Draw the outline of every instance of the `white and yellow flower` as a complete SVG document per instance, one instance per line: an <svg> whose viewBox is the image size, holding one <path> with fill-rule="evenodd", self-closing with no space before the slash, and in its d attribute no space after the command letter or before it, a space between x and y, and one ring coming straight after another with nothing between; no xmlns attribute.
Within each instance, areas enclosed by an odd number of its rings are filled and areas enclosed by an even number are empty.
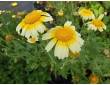
<svg viewBox="0 0 110 85"><path fill-rule="evenodd" d="M81 7L78 11L78 13L82 18L84 20L89 20L94 18L95 17L92 11L89 9Z"/></svg>
<svg viewBox="0 0 110 85"><path fill-rule="evenodd" d="M64 25L64 27L60 26L56 26L55 28L50 29L47 33L43 35L42 39L45 40L51 39L47 46L45 47L47 48L45 48L48 53L55 45L55 49L54 54L57 58L58 56L58 59L64 59L64 58L69 56L69 52L75 53L80 51L81 50L81 46L82 46L84 41L83 40L81 37L81 35L75 30L75 26L71 25L73 23L69 21L67 21Z"/></svg>
<svg viewBox="0 0 110 85"><path fill-rule="evenodd" d="M98 30L101 32L104 30L106 30L106 26L102 20L102 19L104 16L104 14L102 14L97 18L91 19L93 20L87 23L88 25L88 29L95 30L95 31Z"/></svg>
<svg viewBox="0 0 110 85"><path fill-rule="evenodd" d="M18 33L19 34L26 37L28 39L26 40L30 42L32 37L32 42L34 37L34 40L38 41L38 34L39 36L38 32L41 33L42 33L46 30L47 30L46 26L42 23L44 22L53 21L53 19L51 15L46 12L44 12L40 10L33 10L33 11L26 15L24 19L19 23L16 29L16 30Z"/></svg>

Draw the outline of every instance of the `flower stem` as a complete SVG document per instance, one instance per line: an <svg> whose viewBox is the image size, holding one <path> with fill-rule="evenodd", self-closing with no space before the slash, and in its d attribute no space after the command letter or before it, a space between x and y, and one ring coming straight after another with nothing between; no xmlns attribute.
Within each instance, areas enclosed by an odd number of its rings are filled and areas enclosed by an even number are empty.
<svg viewBox="0 0 110 85"><path fill-rule="evenodd" d="M49 52L46 52L49 57L51 60L51 66L53 67L56 63L54 59L53 60L53 56L51 56ZM45 51L44 47L45 48L46 47L42 44L40 45L41 49Z"/></svg>

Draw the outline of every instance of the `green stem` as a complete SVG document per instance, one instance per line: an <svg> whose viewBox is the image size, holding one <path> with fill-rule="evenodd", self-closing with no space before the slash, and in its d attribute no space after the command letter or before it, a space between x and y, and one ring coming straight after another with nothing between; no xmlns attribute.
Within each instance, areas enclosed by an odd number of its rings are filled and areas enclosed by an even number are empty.
<svg viewBox="0 0 110 85"><path fill-rule="evenodd" d="M54 61L53 56L51 56L49 52L46 52L50 59L51 59L51 63L52 67L56 64L55 59ZM45 51L44 47L45 48L46 47L42 44L40 45L41 49Z"/></svg>

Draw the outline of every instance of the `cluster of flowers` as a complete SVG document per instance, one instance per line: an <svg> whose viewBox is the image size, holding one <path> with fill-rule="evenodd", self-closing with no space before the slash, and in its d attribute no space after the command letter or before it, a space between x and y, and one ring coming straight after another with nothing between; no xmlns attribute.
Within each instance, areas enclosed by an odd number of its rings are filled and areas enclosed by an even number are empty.
<svg viewBox="0 0 110 85"><path fill-rule="evenodd" d="M77 32L75 26L71 24L73 23L70 21L65 22L64 26L58 26L54 27L47 31L47 30L46 26L43 24L44 22L53 21L53 19L52 17L49 13L45 12L41 11L43 10L33 10L33 11L26 15L24 19L19 23L16 29L16 30L18 33L19 34L25 37L26 37L27 41L30 43L34 43L39 40L38 37L39 39L39 34L40 34L45 33L43 32L48 31L44 34L43 34L42 39L43 40L50 40L46 47L45 48L48 53L54 46L55 48L54 55L59 59L63 59L69 56L70 54L71 53L76 54L74 53L79 53L81 49L82 44L83 46L84 41L81 37L80 33ZM96 19L95 18L95 17L93 13L90 9L82 8L80 10L79 8L78 14L83 18L81 19L88 20L92 20L88 22L89 29L97 30L98 29L99 31L103 31L103 29L107 29L106 28L105 24L101 21L103 17L103 14L98 17L100 18Z"/></svg>
<svg viewBox="0 0 110 85"><path fill-rule="evenodd" d="M101 32L106 29L106 26L102 20L104 16L106 13L102 14L97 18L95 16L91 10L86 8L82 8L84 7L80 8L78 12L80 16L81 16L83 20L89 20L87 24L88 25L88 29L95 30L93 31L99 30Z"/></svg>

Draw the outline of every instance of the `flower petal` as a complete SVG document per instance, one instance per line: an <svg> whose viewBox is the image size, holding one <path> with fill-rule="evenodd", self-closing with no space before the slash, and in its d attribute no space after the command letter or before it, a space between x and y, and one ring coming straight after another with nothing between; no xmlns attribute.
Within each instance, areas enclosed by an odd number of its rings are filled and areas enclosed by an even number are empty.
<svg viewBox="0 0 110 85"><path fill-rule="evenodd" d="M102 14L97 18L100 20L102 20L104 16L104 14Z"/></svg>
<svg viewBox="0 0 110 85"><path fill-rule="evenodd" d="M16 27L16 31L18 32L19 35L20 33L21 27L19 25Z"/></svg>
<svg viewBox="0 0 110 85"><path fill-rule="evenodd" d="M46 30L48 29L41 23L37 26L36 27L37 31L41 33L44 33L45 29Z"/></svg>
<svg viewBox="0 0 110 85"><path fill-rule="evenodd" d="M53 21L53 20L52 16L48 13L47 12L43 12L42 15L41 19L39 20L41 21L48 22L49 21Z"/></svg>
<svg viewBox="0 0 110 85"><path fill-rule="evenodd" d="M84 42L83 39L79 38L76 39L78 40L74 43L69 45L69 49L73 52L78 52L82 49L80 47L82 46Z"/></svg>
<svg viewBox="0 0 110 85"><path fill-rule="evenodd" d="M65 21L64 27L66 27L71 26L72 22L71 21L67 21L66 23Z"/></svg>
<svg viewBox="0 0 110 85"><path fill-rule="evenodd" d="M46 49L47 53L48 52L53 48L57 41L56 39L52 39L47 45L45 49Z"/></svg>
<svg viewBox="0 0 110 85"><path fill-rule="evenodd" d="M30 31L26 31L25 36L27 39L31 36L31 32Z"/></svg>
<svg viewBox="0 0 110 85"><path fill-rule="evenodd" d="M51 33L46 33L42 36L42 40L52 39L51 38L53 37Z"/></svg>
<svg viewBox="0 0 110 85"><path fill-rule="evenodd" d="M24 36L26 32L26 30L24 29L22 29L21 35Z"/></svg>
<svg viewBox="0 0 110 85"><path fill-rule="evenodd" d="M67 57L68 57L69 51L68 47L65 47L67 46L63 43L59 41L58 40L57 46L56 44L54 54L57 58L58 56L58 59L63 59Z"/></svg>

